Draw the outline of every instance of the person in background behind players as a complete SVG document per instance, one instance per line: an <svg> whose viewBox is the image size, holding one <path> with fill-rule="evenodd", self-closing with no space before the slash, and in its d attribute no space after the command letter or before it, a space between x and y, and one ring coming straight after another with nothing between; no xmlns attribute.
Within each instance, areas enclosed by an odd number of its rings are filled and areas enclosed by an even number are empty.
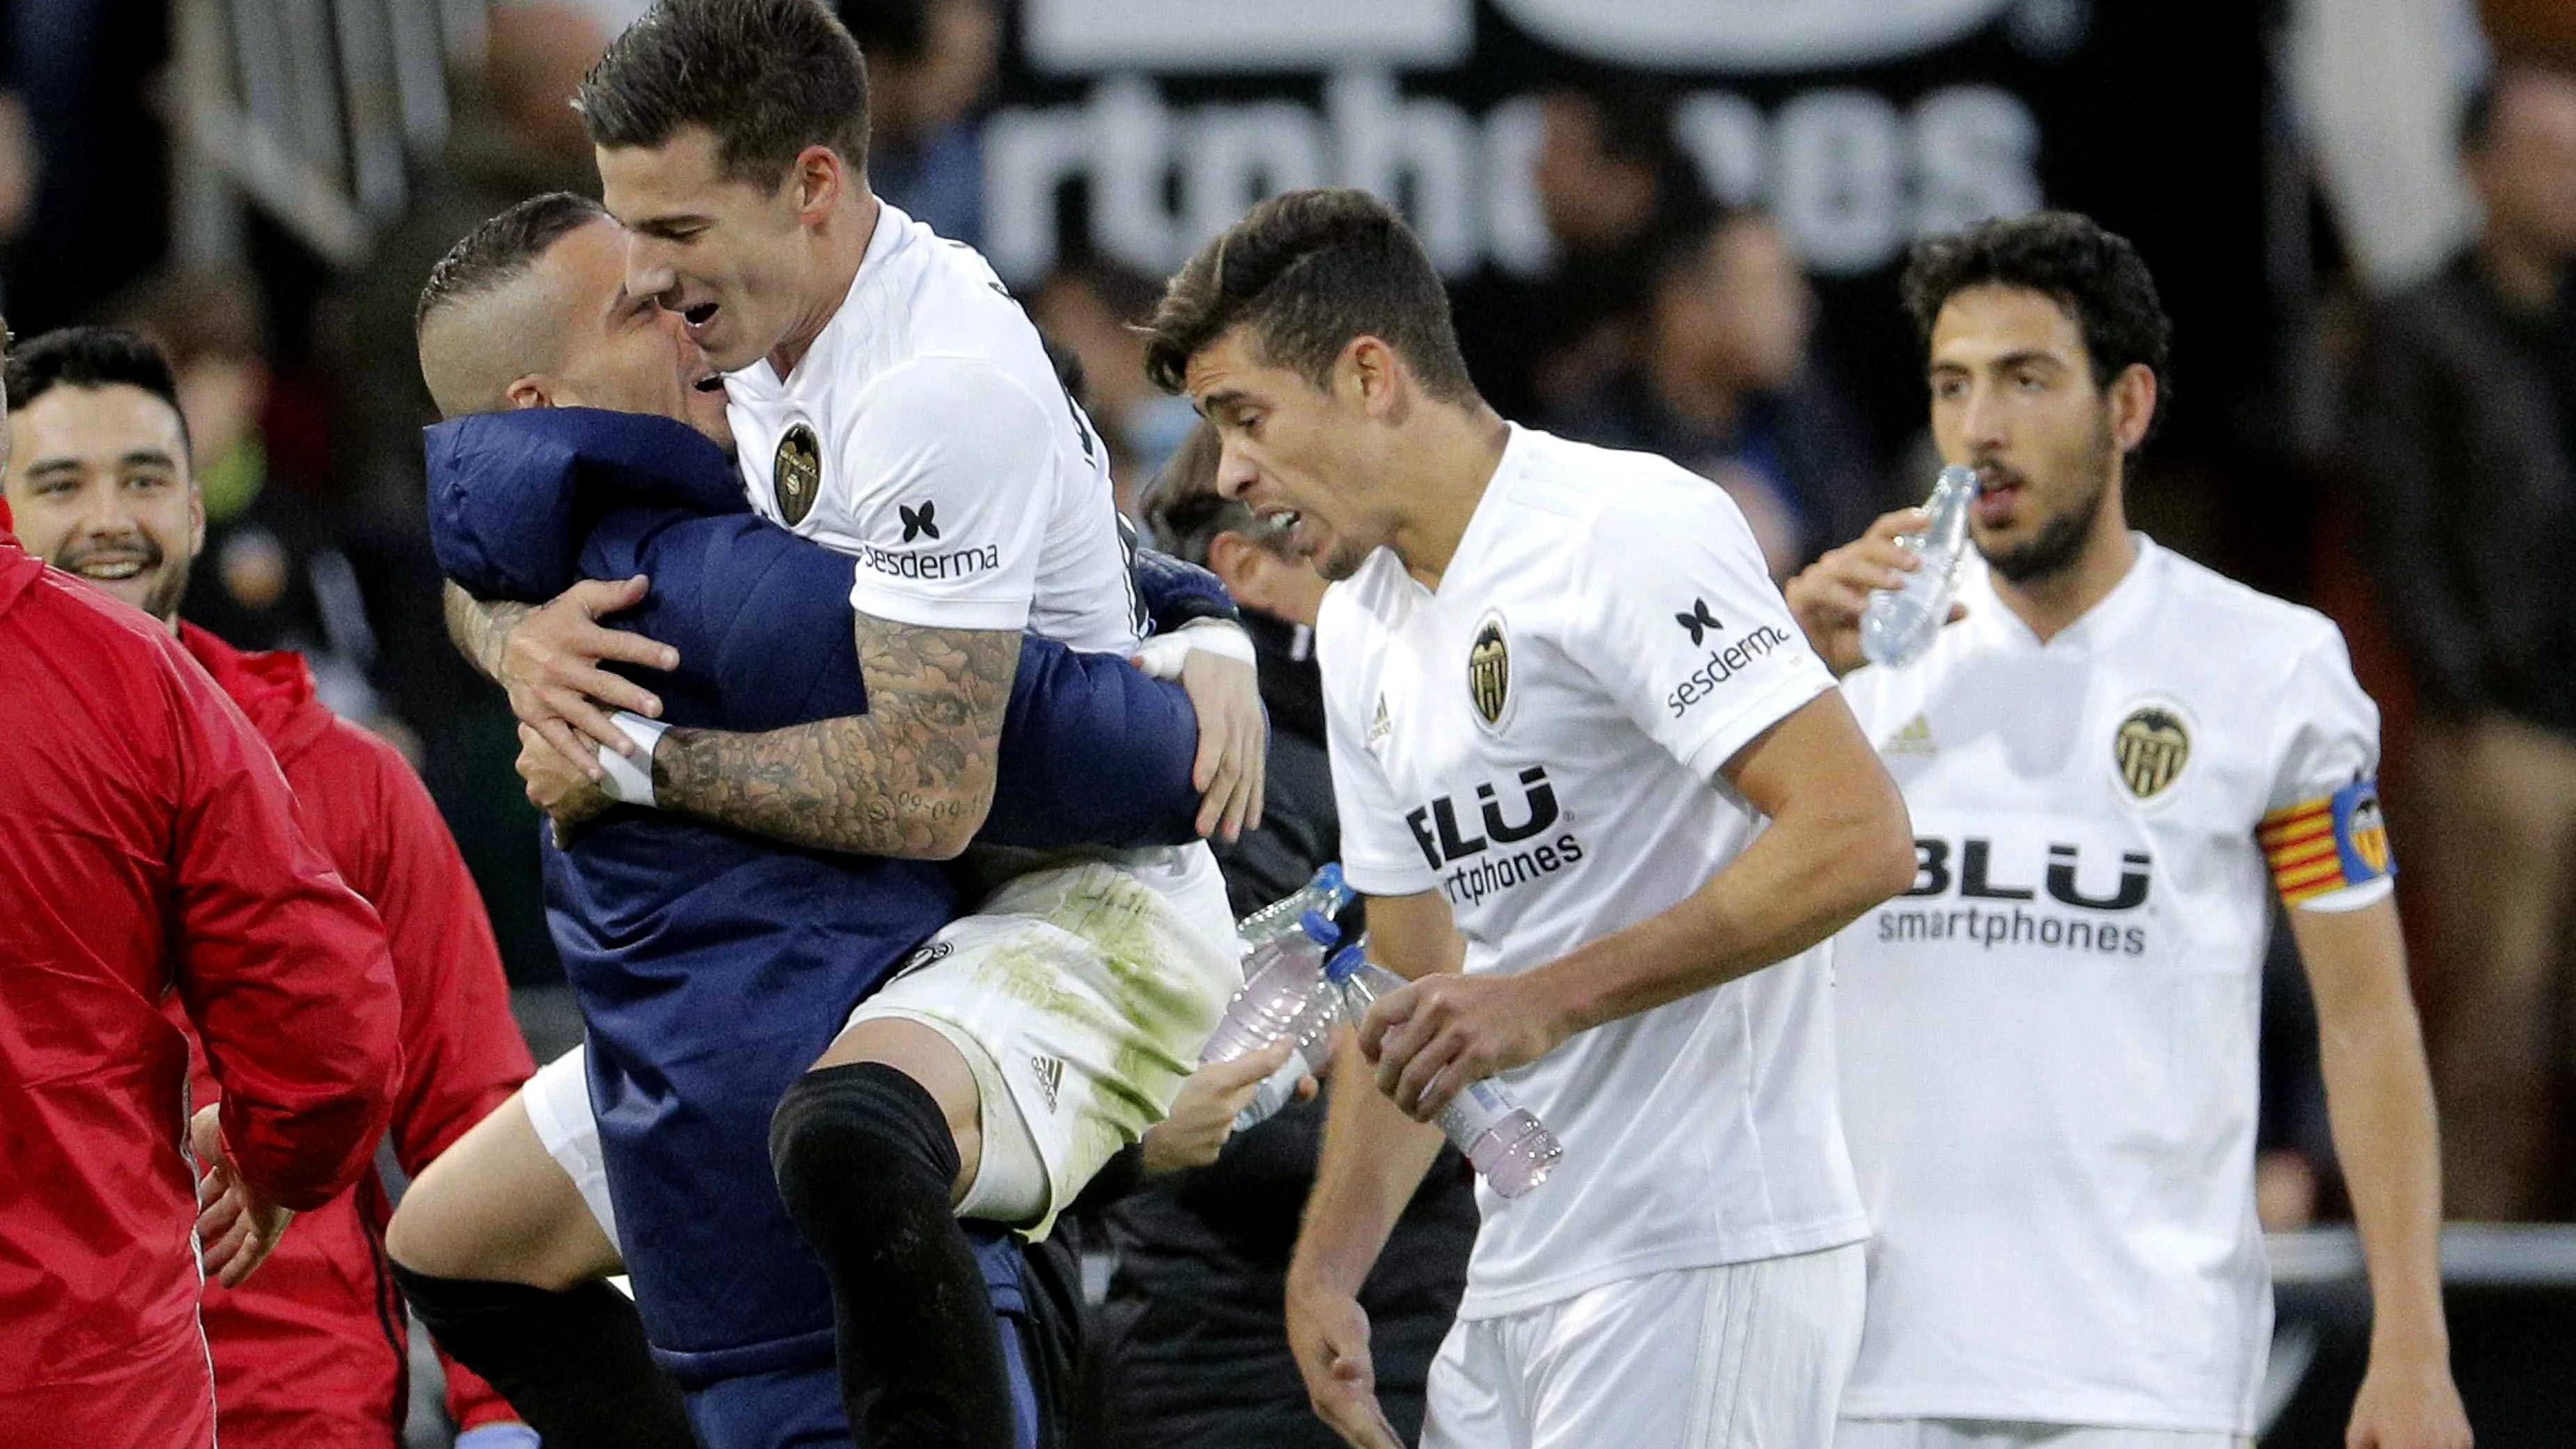
<svg viewBox="0 0 2576 1449"><path fill-rule="evenodd" d="M2381 303L2358 375L2347 437L2360 481L2375 590L2408 662L2418 704L2404 783L2424 838L2409 843L2427 909L2432 1065L2444 1122L2444 1189L2453 1218L2520 1220L2576 1215L2576 1086L2567 1007L2576 979L2576 745L2576 545L2576 73L2527 61L2507 61L2471 101L2460 126L2459 155L2483 216L2482 232L2441 270Z"/></svg>
<svg viewBox="0 0 2576 1449"><path fill-rule="evenodd" d="M1564 414L1557 431L1577 440L1666 456L1724 488L1747 517L1775 577L1784 578L1832 544L1856 535L1891 502L1860 428L1811 353L1816 297L1788 240L1771 217L1733 209L1667 226L1659 237L1641 311L1636 361L1612 374Z"/></svg>
<svg viewBox="0 0 2576 1449"><path fill-rule="evenodd" d="M402 1069L391 1126L396 1159L415 1175L525 1080L534 1068L511 1015L500 963L472 881L423 787L390 745L336 718L316 700L312 675L294 653L242 653L177 616L206 526L172 370L156 347L129 332L76 327L21 344L6 365L12 462L4 486L26 548L162 622L252 722L286 774L304 832L381 916L400 992ZM392 1208L381 1179L366 1171L351 1190L307 1215L252 1286L208 1285L203 1315L216 1373L224 1444L291 1449L379 1446L400 1437L405 1407L405 1316L383 1271L382 1234ZM469 1445L492 1449L525 1436L507 1402L451 1362L447 1402ZM221 1085L192 1033L193 1101L218 1101ZM173 998L164 1013L184 1031L187 1018Z"/></svg>
<svg viewBox="0 0 2576 1449"><path fill-rule="evenodd" d="M2281 896L2314 990L2330 1112L2373 1290L2372 1355L2347 1436L2354 1449L2466 1449L2470 1434L2449 1370L2438 1261L2439 1183L2434 1114L2391 889L2393 866L2374 788L2378 720L2331 622L2193 565L2127 528L2123 482L2158 413L2171 327L2137 251L2084 216L2042 212L1922 242L1904 274L1905 303L1926 344L1932 432L1943 461L1979 470L1964 613L1911 665L1847 673L1845 691L1903 790L1916 832L1916 884L1836 938L1845 1123L1872 1222L1867 1323L1837 1449L2232 1449L2254 1432L2272 1310L2253 1182L2260 971L2268 922L2266 874ZM1790 605L1818 652L1851 672L1867 591L1902 580L1896 536L1922 517L1898 512L1791 581Z"/></svg>
<svg viewBox="0 0 2576 1449"><path fill-rule="evenodd" d="M0 1337L0 1426L23 1449L213 1449L216 1386L199 1317L205 1277L237 1287L276 1245L293 1211L322 1207L360 1176L388 1119L398 1063L396 988L379 920L297 828L294 798L264 742L160 622L45 564L19 544L0 498L0 957L10 984L0 1003ZM206 1044L223 1100L188 1115L189 1038L166 1012L173 995Z"/></svg>
<svg viewBox="0 0 2576 1449"><path fill-rule="evenodd" d="M922 221L943 237L980 247L983 237L984 169L983 140L975 115L995 81L1003 24L996 0L835 0L834 11L866 55L871 112L868 160L869 185L886 201Z"/></svg>

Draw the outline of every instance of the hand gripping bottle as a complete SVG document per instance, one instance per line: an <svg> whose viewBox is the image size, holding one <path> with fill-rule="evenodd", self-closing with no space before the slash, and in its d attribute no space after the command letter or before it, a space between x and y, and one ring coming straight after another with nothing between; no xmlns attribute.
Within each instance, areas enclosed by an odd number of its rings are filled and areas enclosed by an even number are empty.
<svg viewBox="0 0 2576 1449"><path fill-rule="evenodd" d="M1862 654L1871 662L1895 668L1910 664L1927 649L1948 617L1969 543L1969 513L1980 490L1976 472L1969 468L1955 464L1942 469L1925 507L1931 518L1924 532L1899 536L1898 546L1918 555L1919 567L1906 574L1899 588L1871 592L1860 624Z"/></svg>
<svg viewBox="0 0 2576 1449"><path fill-rule="evenodd" d="M1309 912L1318 912L1329 918L1335 916L1353 900L1353 892L1345 885L1339 863L1329 863L1320 868L1309 883L1287 897L1255 911L1237 923L1237 933L1242 942L1247 978L1251 971L1251 957L1264 946L1276 940L1299 934L1302 919Z"/></svg>
<svg viewBox="0 0 2576 1449"><path fill-rule="evenodd" d="M1560 1161L1562 1149L1556 1138L1530 1111L1519 1106L1498 1082L1489 1079L1467 1085L1438 1118L1440 1127L1501 1198L1517 1198L1545 1181ZM1338 988L1343 1014L1355 1027L1363 1020L1371 1003L1407 984L1392 972L1368 962L1356 946L1337 953L1326 965L1326 977Z"/></svg>
<svg viewBox="0 0 2576 1449"><path fill-rule="evenodd" d="M1274 1114L1292 1098L1299 1080L1313 1071L1336 1019L1336 1001L1323 976L1324 957L1339 940L1339 929L1319 910L1307 910L1287 934L1273 936L1246 957L1246 984L1235 994L1201 1055L1202 1064L1231 1060L1287 1038L1297 1043L1287 1062L1261 1083L1252 1101L1236 1116L1235 1131L1245 1130Z"/></svg>

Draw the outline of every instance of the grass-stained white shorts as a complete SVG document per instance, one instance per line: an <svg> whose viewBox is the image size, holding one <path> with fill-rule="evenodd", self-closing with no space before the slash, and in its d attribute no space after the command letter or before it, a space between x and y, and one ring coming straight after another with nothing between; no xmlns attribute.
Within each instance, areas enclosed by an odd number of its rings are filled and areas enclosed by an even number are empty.
<svg viewBox="0 0 2576 1449"><path fill-rule="evenodd" d="M884 1017L917 1021L941 1033L967 1061L980 1089L983 1146L977 1177L959 1208L960 1216L1007 1223L1038 1239L1108 1159L1165 1115L1242 978L1230 909L1213 856L1203 844L1041 868L1002 883L975 910L936 933L890 981L853 1011L848 1024Z"/></svg>

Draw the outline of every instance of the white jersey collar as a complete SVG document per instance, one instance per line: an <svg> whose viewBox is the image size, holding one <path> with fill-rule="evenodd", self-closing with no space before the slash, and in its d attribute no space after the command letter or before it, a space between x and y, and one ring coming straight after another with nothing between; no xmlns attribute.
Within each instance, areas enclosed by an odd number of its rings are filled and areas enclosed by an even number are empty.
<svg viewBox="0 0 2576 1449"><path fill-rule="evenodd" d="M1970 612L1963 625L1974 625L1987 644L2016 650L2082 653L2117 637L2153 592L2151 575L2162 572L2165 551L2144 533L2132 530L2130 536L2137 552L2129 569L2105 596L2052 639L2044 642L1995 592L1991 569L1981 557L1973 559L1959 590L1959 599Z"/></svg>

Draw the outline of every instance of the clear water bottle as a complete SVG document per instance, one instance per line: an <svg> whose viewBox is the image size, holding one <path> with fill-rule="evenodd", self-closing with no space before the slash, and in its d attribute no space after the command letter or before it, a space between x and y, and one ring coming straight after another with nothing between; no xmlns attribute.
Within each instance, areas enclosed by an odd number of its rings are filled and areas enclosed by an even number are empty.
<svg viewBox="0 0 2576 1449"><path fill-rule="evenodd" d="M1201 1053L1201 1064L1227 1061L1265 1048L1285 1038L1296 1043L1288 1061L1260 1084L1253 1099L1236 1117L1236 1130L1243 1130L1273 1115L1292 1099L1299 1080L1312 1071L1336 1020L1336 1003L1323 975L1325 957L1339 940L1339 930L1325 913L1309 909L1288 934L1267 941L1246 959L1247 980L1229 1002L1224 1017Z"/></svg>
<svg viewBox="0 0 2576 1449"><path fill-rule="evenodd" d="M1287 897L1255 911L1237 922L1247 979L1253 970L1252 957L1270 942L1299 934L1302 919L1309 911L1335 917L1355 896L1345 883L1339 863L1329 863L1320 868L1309 883Z"/></svg>
<svg viewBox="0 0 2576 1449"><path fill-rule="evenodd" d="M1560 1161L1563 1152L1557 1138L1528 1110L1520 1106L1499 1083L1489 1079L1472 1083L1458 1093L1440 1115L1439 1126L1501 1198L1517 1198L1544 1182ZM1404 986L1404 979L1368 961L1356 946L1337 953L1326 965L1326 976L1338 989L1343 1014L1356 1028L1375 1000Z"/></svg>
<svg viewBox="0 0 2576 1449"><path fill-rule="evenodd" d="M1871 592L1861 621L1860 636L1862 652L1869 661L1894 668L1910 664L1927 649L1948 617L1969 543L1969 515L1980 488L1975 470L1952 464L1942 469L1925 507L1931 520L1923 532L1899 536L1898 545L1919 557L1919 567L1907 574L1899 588Z"/></svg>

